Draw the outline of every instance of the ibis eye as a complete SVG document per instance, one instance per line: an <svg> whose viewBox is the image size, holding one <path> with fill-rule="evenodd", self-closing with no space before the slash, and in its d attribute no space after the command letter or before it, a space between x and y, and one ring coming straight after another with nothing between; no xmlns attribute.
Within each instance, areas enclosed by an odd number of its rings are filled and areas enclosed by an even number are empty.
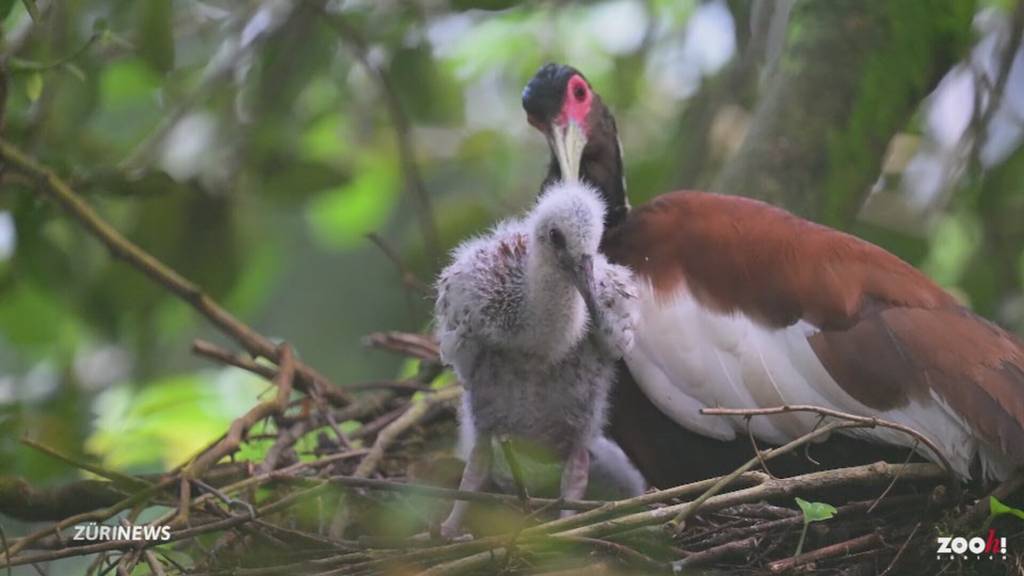
<svg viewBox="0 0 1024 576"><path fill-rule="evenodd" d="M573 90L573 94L575 98L579 102L583 102L586 97L586 91L585 87L581 84L577 84Z"/></svg>
<svg viewBox="0 0 1024 576"><path fill-rule="evenodd" d="M549 237L553 245L558 249L564 249L566 244L564 236L561 231L556 228L552 228L549 232Z"/></svg>

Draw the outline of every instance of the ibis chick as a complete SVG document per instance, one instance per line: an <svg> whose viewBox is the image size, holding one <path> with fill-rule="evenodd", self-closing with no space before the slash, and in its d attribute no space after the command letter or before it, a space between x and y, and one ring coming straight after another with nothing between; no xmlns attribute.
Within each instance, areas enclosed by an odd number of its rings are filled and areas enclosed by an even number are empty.
<svg viewBox="0 0 1024 576"><path fill-rule="evenodd" d="M586 491L591 468L624 497L644 491L644 480L616 443L604 437L608 393L614 377L616 362L631 348L638 314L637 297L630 269L609 263L598 251L603 231L605 207L596 192L585 183L554 182L544 190L534 209L525 218L502 222L488 235L468 241L454 251L453 262L440 274L435 314L442 359L451 366L465 387L459 426L470 451L459 489L477 492L492 477L494 439L507 437L518 443L542 448L563 464L560 481L560 497L569 500L580 499ZM456 536L468 504L459 500L441 527L443 537Z"/></svg>

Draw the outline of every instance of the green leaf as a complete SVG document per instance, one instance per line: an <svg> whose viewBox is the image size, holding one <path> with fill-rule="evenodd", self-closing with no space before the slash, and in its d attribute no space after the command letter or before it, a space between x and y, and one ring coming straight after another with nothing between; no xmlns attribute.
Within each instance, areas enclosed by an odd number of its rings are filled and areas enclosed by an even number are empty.
<svg viewBox="0 0 1024 576"><path fill-rule="evenodd" d="M326 114L315 121L310 125L302 136L300 151L308 159L325 163L337 163L350 150L343 138L347 128L348 119L343 113Z"/></svg>
<svg viewBox="0 0 1024 576"><path fill-rule="evenodd" d="M826 503L818 502L809 502L798 497L794 498L804 514L804 522L809 523L827 520L833 517L837 511L836 508Z"/></svg>
<svg viewBox="0 0 1024 576"><path fill-rule="evenodd" d="M339 423L339 428L342 433L347 435L352 433L359 429L363 426L362 422L355 420L347 420Z"/></svg>
<svg viewBox="0 0 1024 576"><path fill-rule="evenodd" d="M130 58L117 61L104 68L100 81L100 99L105 106L115 107L132 106L141 101L152 101L160 85L159 78L155 75L139 60Z"/></svg>
<svg viewBox="0 0 1024 576"><path fill-rule="evenodd" d="M40 72L34 72L27 76L25 86L26 96L30 101L35 102L40 96L42 92L44 84L43 77Z"/></svg>
<svg viewBox="0 0 1024 576"><path fill-rule="evenodd" d="M1023 520L1024 520L1024 511L1009 506L1003 503L994 496L990 496L990 519L1003 515L1012 515Z"/></svg>

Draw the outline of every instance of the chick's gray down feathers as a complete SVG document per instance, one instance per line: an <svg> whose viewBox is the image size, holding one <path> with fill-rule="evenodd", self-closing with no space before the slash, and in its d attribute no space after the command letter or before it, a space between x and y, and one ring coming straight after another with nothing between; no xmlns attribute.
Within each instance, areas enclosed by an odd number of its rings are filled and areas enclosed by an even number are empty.
<svg viewBox="0 0 1024 576"><path fill-rule="evenodd" d="M609 390L614 378L616 363L631 346L638 316L637 295L630 270L610 263L597 251L603 229L604 207L592 189L581 183L557 183L547 188L528 217L503 222L487 235L468 241L455 250L452 263L440 274L435 314L442 359L451 366L466 389L460 417L461 435L466 448L504 435L550 450L555 458L564 461L580 445L590 452L590 470L612 486L611 492L623 497L644 491L643 479L616 444L603 436ZM586 258L592 263L593 313L588 308L565 268Z"/></svg>

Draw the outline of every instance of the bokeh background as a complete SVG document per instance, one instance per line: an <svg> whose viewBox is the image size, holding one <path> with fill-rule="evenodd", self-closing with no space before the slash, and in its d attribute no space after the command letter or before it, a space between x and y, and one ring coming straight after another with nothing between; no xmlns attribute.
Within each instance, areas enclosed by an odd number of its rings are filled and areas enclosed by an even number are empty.
<svg viewBox="0 0 1024 576"><path fill-rule="evenodd" d="M527 125L519 101L521 89L539 66L552 59L581 69L618 118L633 203L682 186L759 196L878 243L921 268L982 314L1020 334L1024 329L1024 60L1021 7L1014 0L862 2L619 0L581 4L500 0L333 1L239 0L0 0L7 94L2 137L65 176L88 202L129 238L205 288L213 297L265 334L290 342L304 359L342 385L392 377L407 369L396 356L364 349L361 337L376 330L426 330L432 304L366 234L375 234L411 273L428 283L456 242L530 205L547 166L544 138ZM22 435L127 472L158 471L174 465L217 436L267 388L259 379L190 356L190 343L196 336L222 341L193 311L117 260L21 179L4 174L0 191L0 472L51 485L80 473L17 443Z"/></svg>

